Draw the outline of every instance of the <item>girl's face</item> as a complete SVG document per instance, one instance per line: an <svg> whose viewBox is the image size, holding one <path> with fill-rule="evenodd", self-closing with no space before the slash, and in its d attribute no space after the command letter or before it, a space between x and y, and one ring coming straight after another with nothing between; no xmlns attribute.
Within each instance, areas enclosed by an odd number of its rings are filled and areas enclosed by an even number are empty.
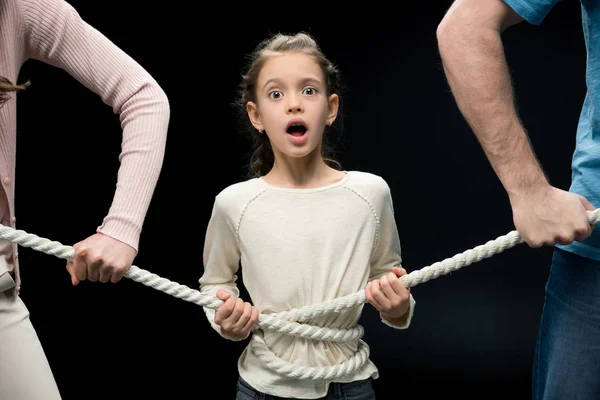
<svg viewBox="0 0 600 400"><path fill-rule="evenodd" d="M287 52L273 57L266 61L259 74L256 86L257 103L249 102L247 108L248 114L255 128L268 136L276 157L304 158L316 151L319 155L325 125L334 122L338 110L339 100L337 95L326 96L326 82L321 68L312 56L297 52Z"/></svg>

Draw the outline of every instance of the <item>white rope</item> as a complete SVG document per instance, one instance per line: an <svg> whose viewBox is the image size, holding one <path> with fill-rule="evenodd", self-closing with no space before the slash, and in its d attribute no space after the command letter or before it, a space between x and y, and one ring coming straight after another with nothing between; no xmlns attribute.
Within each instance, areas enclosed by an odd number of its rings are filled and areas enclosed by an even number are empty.
<svg viewBox="0 0 600 400"><path fill-rule="evenodd" d="M369 358L369 347L361 338L365 332L360 324L348 329L339 329L309 325L297 322L307 320L313 317L333 313L338 313L366 302L364 289L355 293L317 304L272 314L260 314L252 336L251 346L256 355L268 366L280 374L297 379L335 379L352 373L360 369ZM277 357L266 345L261 329L313 340L348 342L358 341L358 349L353 357L337 365L322 367L307 367L289 363ZM523 242L522 238L516 230L469 250L405 275L400 278L405 287L410 288L490 257ZM218 298L204 294L199 291L161 277L133 265L124 273L125 277L175 297L198 305L216 310L224 303ZM0 238L6 239L16 244L67 260L73 260L74 248L23 231L0 225ZM600 209L587 212L590 224L596 224L600 219Z"/></svg>

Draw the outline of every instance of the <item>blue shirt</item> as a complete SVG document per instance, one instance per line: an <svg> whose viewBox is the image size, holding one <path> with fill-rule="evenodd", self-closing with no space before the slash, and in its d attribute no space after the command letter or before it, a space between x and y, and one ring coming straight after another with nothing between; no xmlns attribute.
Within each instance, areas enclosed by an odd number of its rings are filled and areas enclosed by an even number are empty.
<svg viewBox="0 0 600 400"><path fill-rule="evenodd" d="M581 112L576 135L576 145L572 160L572 179L570 191L586 197L589 202L596 207L600 207L600 24L600 6L596 0L580 0L582 9L582 20L583 30L587 52L586 79L587 91ZM514 11L531 24L539 25L550 11L560 0L504 0ZM600 260L600 224L597 224L591 236L583 242L574 242L569 245L557 245L557 247L593 259Z"/></svg>

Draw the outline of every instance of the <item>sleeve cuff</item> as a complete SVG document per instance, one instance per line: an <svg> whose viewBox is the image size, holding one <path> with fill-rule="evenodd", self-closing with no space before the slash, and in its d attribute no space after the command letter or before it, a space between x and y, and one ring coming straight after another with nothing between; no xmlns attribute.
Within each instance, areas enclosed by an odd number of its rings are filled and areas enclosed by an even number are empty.
<svg viewBox="0 0 600 400"><path fill-rule="evenodd" d="M381 320L384 324L395 329L407 329L410 325L413 315L416 302L413 297L411 293L410 295L410 299L409 314L404 324L400 325L394 325L389 322L382 317Z"/></svg>
<svg viewBox="0 0 600 400"><path fill-rule="evenodd" d="M250 334L243 338L239 339L232 338L224 335L221 331L221 327L217 324L214 321L216 310L213 309L208 307L203 307L203 309L208 320L212 328L222 337L229 340L236 342L243 341L247 339Z"/></svg>
<svg viewBox="0 0 600 400"><path fill-rule="evenodd" d="M102 225L97 228L97 232L104 234L122 242L134 248L137 253L138 251L140 234L140 230L138 226L130 225L124 223L120 223L116 221L105 221Z"/></svg>
<svg viewBox="0 0 600 400"><path fill-rule="evenodd" d="M510 7L520 16L533 25L539 26L543 21L556 2L555 0L547 1L537 1L527 2L520 0L504 0L504 3Z"/></svg>

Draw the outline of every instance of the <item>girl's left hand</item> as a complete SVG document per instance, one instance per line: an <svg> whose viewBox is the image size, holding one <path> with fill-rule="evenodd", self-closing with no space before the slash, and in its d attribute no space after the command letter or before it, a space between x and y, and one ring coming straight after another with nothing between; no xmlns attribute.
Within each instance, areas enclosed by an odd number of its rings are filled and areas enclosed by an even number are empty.
<svg viewBox="0 0 600 400"><path fill-rule="evenodd" d="M406 270L403 268L393 267L391 272L385 275L379 279L368 282L365 291L366 300L375 307L386 319L395 320L403 317L409 311L410 303L410 288L406 288L398 278L406 274Z"/></svg>

